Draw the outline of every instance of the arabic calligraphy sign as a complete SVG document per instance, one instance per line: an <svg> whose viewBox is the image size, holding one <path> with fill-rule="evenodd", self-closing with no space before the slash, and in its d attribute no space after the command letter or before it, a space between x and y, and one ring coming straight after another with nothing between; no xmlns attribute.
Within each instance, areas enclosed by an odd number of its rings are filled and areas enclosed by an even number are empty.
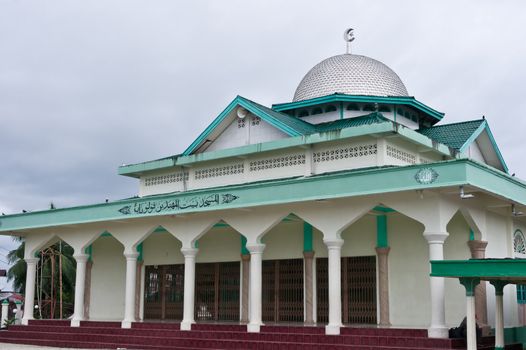
<svg viewBox="0 0 526 350"><path fill-rule="evenodd" d="M157 213L170 212L187 209L210 207L230 203L238 199L240 197L230 194L211 194L213 195L201 196L197 196L186 199L187 198L168 200L153 200L141 202L138 202L132 205L127 205L119 209L119 212L125 215L130 215L134 214L137 215Z"/></svg>

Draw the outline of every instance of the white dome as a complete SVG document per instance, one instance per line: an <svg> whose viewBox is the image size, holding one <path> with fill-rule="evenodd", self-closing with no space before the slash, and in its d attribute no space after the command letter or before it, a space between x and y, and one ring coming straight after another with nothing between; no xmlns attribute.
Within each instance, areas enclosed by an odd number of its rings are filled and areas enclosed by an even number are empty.
<svg viewBox="0 0 526 350"><path fill-rule="evenodd" d="M408 96L408 93L404 85L396 73L384 64L376 60L365 56L349 54L343 54L328 58L313 67L304 77L297 88L293 98L293 102L339 93L353 95L386 96Z"/></svg>

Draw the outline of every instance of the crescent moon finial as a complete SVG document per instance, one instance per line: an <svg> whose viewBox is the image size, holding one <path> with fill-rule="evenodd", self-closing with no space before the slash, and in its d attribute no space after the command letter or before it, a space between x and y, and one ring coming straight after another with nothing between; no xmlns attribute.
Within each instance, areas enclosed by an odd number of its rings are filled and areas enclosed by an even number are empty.
<svg viewBox="0 0 526 350"><path fill-rule="evenodd" d="M344 40L346 41L347 45L347 52L345 53L350 54L351 52L351 42L353 42L355 40L354 33L353 34L354 30L353 28L349 28L344 31Z"/></svg>

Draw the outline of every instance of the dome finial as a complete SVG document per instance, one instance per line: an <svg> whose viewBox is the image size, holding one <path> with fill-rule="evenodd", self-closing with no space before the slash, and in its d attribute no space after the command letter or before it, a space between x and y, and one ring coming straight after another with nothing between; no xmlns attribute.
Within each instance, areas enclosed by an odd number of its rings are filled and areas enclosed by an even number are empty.
<svg viewBox="0 0 526 350"><path fill-rule="evenodd" d="M345 30L344 35L344 39L347 43L347 48L346 53L349 54L351 53L351 42L355 40L354 34L353 33L354 29L353 28L349 28Z"/></svg>

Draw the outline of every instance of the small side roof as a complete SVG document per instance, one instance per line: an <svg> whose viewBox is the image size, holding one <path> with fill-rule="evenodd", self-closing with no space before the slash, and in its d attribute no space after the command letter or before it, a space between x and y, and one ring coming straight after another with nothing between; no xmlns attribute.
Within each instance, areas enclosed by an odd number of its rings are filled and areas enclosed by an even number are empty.
<svg viewBox="0 0 526 350"><path fill-rule="evenodd" d="M508 173L508 168L496 143L486 119L481 119L468 121L441 125L419 129L418 132L438 142L446 145L461 152L466 151L475 141L485 146L486 151L483 150L484 156L489 159L487 163Z"/></svg>

